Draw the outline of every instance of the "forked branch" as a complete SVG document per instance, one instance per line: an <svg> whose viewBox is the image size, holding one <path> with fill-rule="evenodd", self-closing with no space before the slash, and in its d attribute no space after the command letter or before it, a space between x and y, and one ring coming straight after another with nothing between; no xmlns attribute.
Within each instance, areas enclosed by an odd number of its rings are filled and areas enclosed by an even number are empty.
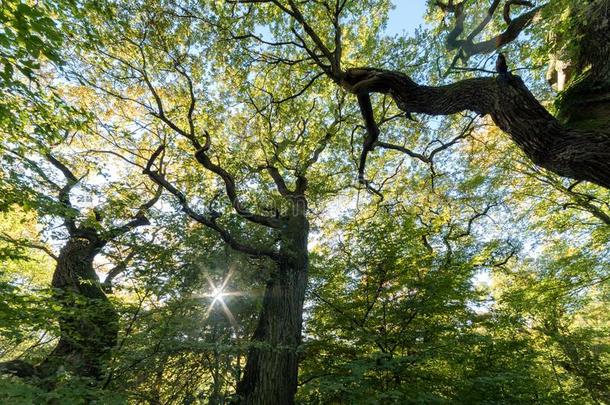
<svg viewBox="0 0 610 405"><path fill-rule="evenodd" d="M151 156L143 172L153 181L171 194L176 198L182 209L188 216L197 222L213 230L218 233L225 243L235 250L250 255L259 257L265 256L277 261L279 257L277 251L256 247L240 242L233 237L230 232L217 223L217 216L212 214L208 215L201 214L192 208L183 192L182 192L167 180L161 170L152 169L156 159L161 153L165 146L161 144Z"/></svg>

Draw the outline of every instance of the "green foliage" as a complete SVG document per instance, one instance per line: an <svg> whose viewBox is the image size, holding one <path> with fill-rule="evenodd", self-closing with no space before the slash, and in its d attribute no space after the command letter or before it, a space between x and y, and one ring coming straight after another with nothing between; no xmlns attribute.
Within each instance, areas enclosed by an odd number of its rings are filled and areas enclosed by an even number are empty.
<svg viewBox="0 0 610 405"><path fill-rule="evenodd" d="M40 364L55 348L60 317L85 310L85 305L64 309L50 289L55 257L66 243L70 219L112 239L97 255L94 268L101 281L113 274L104 288L120 317L119 339L100 381L87 380L64 370L48 379L1 376L0 402L20 404L226 403L233 398L250 349L270 345L250 342L261 310L263 290L277 269L272 260L232 251L214 230L188 220L184 203L248 246L278 249L281 232L255 223L238 208L276 218L290 216L296 204L268 168L276 168L289 192L307 179L310 266L297 401L303 404L610 404L610 345L609 292L610 194L597 186L566 180L532 166L512 143L484 118L465 115L407 120L389 96L373 96L373 107L382 132L380 140L423 154L442 146L431 162L379 147L367 156L368 191L356 177L365 132L357 101L322 73L299 39L307 32L272 2L239 5L224 1L154 1L36 2L6 0L0 8L0 280L0 359ZM451 79L443 75L454 59L444 48L451 22L430 0L426 27L410 37L385 36L390 0L347 1L341 18L343 67L372 66L403 71L432 85L479 75L478 71L453 72ZM550 3L525 35L505 48L514 68L547 63L549 51L575 53L578 40L563 45L583 2L559 1ZM158 171L182 196L165 191L156 206L145 211L151 225L113 239L113 230L135 216L155 190L144 168ZM331 1L297 2L306 20L330 50L335 46ZM66 164L78 178L69 207L60 191L69 181L48 159L49 152ZM465 30L472 30L484 16L489 2L468 0ZM206 169L193 157L202 150L232 177L232 183ZM548 98L552 94L535 70L525 77L537 95ZM477 39L499 32L506 23L497 14ZM222 301L213 296L213 287L226 281ZM481 55L471 58L471 65L491 69ZM226 192L227 184L235 186L238 203ZM473 121L473 132L463 131Z"/></svg>
<svg viewBox="0 0 610 405"><path fill-rule="evenodd" d="M35 5L19 0L5 0L0 11L0 23L3 28L0 34L0 61L2 68L0 87L5 88L15 85L20 86L20 80L14 76L18 73L29 79L33 78L40 66L40 60L44 58L52 62L59 63L61 59L58 53L63 41L62 32L53 19L55 7L63 7L53 2L40 2ZM70 3L66 2L65 6Z"/></svg>
<svg viewBox="0 0 610 405"><path fill-rule="evenodd" d="M121 405L126 403L125 398L118 394L90 387L90 382L66 377L60 381L56 387L49 391L42 390L30 384L25 383L16 378L0 378L0 399L4 402L19 405L44 404L88 404Z"/></svg>

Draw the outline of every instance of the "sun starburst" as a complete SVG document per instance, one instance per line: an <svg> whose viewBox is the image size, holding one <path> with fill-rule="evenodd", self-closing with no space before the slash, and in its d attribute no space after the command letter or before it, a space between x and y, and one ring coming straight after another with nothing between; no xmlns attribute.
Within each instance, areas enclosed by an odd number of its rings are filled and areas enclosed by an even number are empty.
<svg viewBox="0 0 610 405"><path fill-rule="evenodd" d="M227 286L233 274L235 267L233 264L220 285L216 285L213 280L209 277L207 279L211 292L203 294L204 297L211 298L211 302L206 312L205 316L207 319L217 303L220 305L224 313L231 324L234 328L238 327L235 318L226 304L225 299L226 297L243 295L242 293L237 291L227 291Z"/></svg>

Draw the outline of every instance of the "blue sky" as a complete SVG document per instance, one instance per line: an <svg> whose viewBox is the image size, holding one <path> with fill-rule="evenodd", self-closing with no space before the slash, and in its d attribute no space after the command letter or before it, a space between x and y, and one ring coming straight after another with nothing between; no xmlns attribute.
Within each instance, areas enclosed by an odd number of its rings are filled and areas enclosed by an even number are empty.
<svg viewBox="0 0 610 405"><path fill-rule="evenodd" d="M426 9L427 0L391 0L395 8L390 11L386 33L389 35L403 34L401 33L405 32L409 34L413 33L415 29L425 22L423 19ZM255 29L256 34L268 39L272 40L273 38L270 33L268 27L258 25Z"/></svg>
<svg viewBox="0 0 610 405"><path fill-rule="evenodd" d="M390 13L388 22L387 33L391 35L400 34L404 31L411 33L420 25L423 24L423 19L426 8L426 0L393 0L395 7Z"/></svg>

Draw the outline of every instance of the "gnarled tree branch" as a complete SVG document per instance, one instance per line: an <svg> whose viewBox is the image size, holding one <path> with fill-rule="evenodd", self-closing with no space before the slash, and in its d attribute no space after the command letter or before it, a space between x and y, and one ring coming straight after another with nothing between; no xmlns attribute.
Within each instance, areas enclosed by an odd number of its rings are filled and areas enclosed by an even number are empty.
<svg viewBox="0 0 610 405"><path fill-rule="evenodd" d="M562 126L534 97L519 77L510 75L506 78L477 78L464 80L442 86L419 85L408 76L399 72L367 68L347 70L342 85L349 93L360 94L378 92L390 95L400 109L408 113L421 113L431 115L451 115L467 110L482 115L489 115L497 126L510 135L512 139L535 164L562 176L580 180L585 180L610 189L610 131L599 131L574 129Z"/></svg>
<svg viewBox="0 0 610 405"><path fill-rule="evenodd" d="M155 160L164 148L162 144L151 156L143 173L149 176L150 179L176 197L183 211L191 218L197 222L215 231L222 239L226 243L235 250L254 256L265 256L278 261L278 253L275 251L251 246L238 241L224 228L219 225L216 221L216 216L212 215L206 216L194 210L189 204L185 195L166 179L164 175L159 171L152 168Z"/></svg>
<svg viewBox="0 0 610 405"><path fill-rule="evenodd" d="M490 38L479 42L475 42L476 37L489 25L502 0L494 0L491 4L486 15L482 21L469 33L465 39L460 39L464 31L464 24L467 16L464 10L464 1L457 4L437 2L437 6L445 12L454 14L455 18L455 24L453 29L449 33L446 40L448 50L459 50L457 57L465 61L471 56L479 54L488 54L515 40L519 35L534 19L546 4L533 8L514 19L510 17L510 8L515 5L533 7L532 3L528 1L518 0L510 0L505 3L503 11L503 17L507 25L504 31Z"/></svg>

